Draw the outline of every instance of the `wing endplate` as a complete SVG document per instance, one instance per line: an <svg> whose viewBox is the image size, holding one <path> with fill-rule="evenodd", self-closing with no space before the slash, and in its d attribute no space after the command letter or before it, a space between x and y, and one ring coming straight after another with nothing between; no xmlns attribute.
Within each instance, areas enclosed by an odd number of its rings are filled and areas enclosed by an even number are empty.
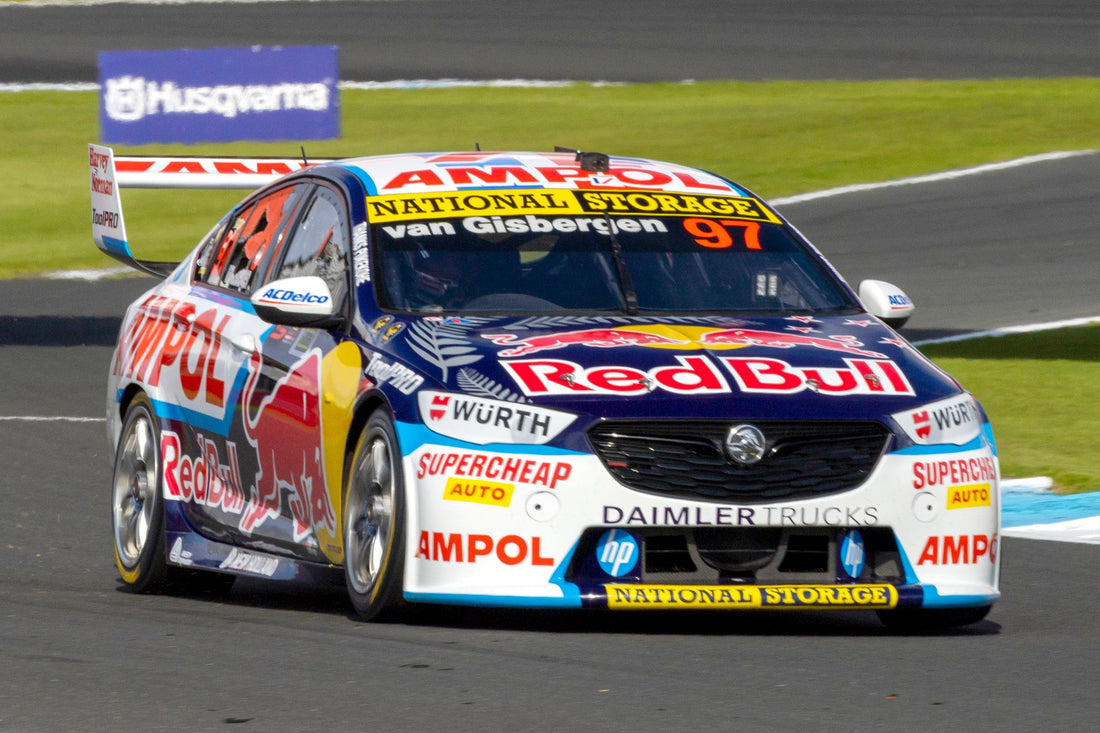
<svg viewBox="0 0 1100 733"><path fill-rule="evenodd" d="M89 143L92 228L93 238L98 248L107 255L137 270L160 277L168 276L178 263L138 260L131 252L124 222L119 189L124 188L235 189L252 190L319 161L283 158L247 158L180 156L115 156L112 148Z"/></svg>

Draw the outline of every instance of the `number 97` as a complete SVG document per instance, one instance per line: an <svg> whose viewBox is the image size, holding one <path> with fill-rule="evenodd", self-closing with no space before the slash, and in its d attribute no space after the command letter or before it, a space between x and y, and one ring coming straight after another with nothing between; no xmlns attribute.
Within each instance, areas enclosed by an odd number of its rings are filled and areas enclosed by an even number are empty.
<svg viewBox="0 0 1100 733"><path fill-rule="evenodd" d="M736 220L717 220L697 218L689 218L684 220L683 224L686 231L693 236L696 243L706 248L723 249L732 246L734 241L730 231L730 227L741 230L745 247L752 250L760 250L761 246L758 237L760 224L756 222Z"/></svg>

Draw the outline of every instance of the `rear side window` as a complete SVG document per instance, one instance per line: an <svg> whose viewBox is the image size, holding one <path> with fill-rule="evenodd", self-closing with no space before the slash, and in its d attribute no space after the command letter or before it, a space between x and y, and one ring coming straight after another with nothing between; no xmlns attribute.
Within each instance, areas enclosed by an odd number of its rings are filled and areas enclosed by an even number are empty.
<svg viewBox="0 0 1100 733"><path fill-rule="evenodd" d="M284 242L288 227L293 221L309 186L301 184L278 189L233 213L205 247L197 265L196 277L211 285L247 294L265 281L267 272Z"/></svg>

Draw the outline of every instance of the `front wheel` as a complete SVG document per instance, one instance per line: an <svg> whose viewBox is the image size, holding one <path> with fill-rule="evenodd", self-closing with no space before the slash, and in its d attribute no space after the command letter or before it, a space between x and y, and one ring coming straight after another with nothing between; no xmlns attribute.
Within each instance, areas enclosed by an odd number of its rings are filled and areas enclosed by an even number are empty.
<svg viewBox="0 0 1100 733"><path fill-rule="evenodd" d="M143 593L161 589L167 579L159 435L150 402L145 395L137 395L127 410L116 453L113 476L112 519L116 566L129 591Z"/></svg>
<svg viewBox="0 0 1100 733"><path fill-rule="evenodd" d="M400 454L391 419L381 411L377 411L369 419L349 457L343 503L345 575L350 600L359 616L365 620L392 616L401 603L403 583L405 504Z"/></svg>

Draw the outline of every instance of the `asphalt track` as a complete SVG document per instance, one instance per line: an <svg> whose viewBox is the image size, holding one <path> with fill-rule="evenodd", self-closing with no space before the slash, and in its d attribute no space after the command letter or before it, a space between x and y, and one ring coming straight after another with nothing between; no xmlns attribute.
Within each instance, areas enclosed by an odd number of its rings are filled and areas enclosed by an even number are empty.
<svg viewBox="0 0 1100 733"><path fill-rule="evenodd" d="M763 3L740 0L429 0L378 2L295 2L272 4L109 5L31 8L1 7L0 82L95 81L95 53L104 50L323 43L339 45L342 78L351 80L524 78L635 81L702 79L861 79L1092 76L1098 73L1096 4L1087 0L1060 0L1040 3L1021 0L769 0Z"/></svg>
<svg viewBox="0 0 1100 733"><path fill-rule="evenodd" d="M471 730L1087 730L1100 714L1095 688L1100 654L1100 547L1010 538L1001 545L1003 597L986 621L955 633L914 637L889 635L868 614L714 616L509 613L425 607L402 625L363 624L352 619L341 589L319 591L239 580L227 598L136 597L121 591L111 558L107 490L110 471L102 415L109 350L124 305L152 281L138 278L98 283L35 281L0 282L0 499L0 730L215 730L229 726L268 731L379 729ZM896 281L919 302L910 335L1096 315L1098 155L1041 163L941 184L900 187L785 206L784 210L852 281L872 275ZM372 12L421 14L435 2L362 4ZM668 25L652 25L649 37L682 51L691 39L667 32ZM1072 55L1051 41L1036 55L1038 76L1049 59ZM19 32L0 12L0 58ZM448 34L456 26L441 24L416 35L414 46ZM581 7L564 2L570 28L586 25ZM38 46L34 58L65 56L64 43ZM789 17L796 27L835 22L805 14ZM393 78L454 76L409 67ZM901 25L929 26L897 4ZM831 73L844 77L844 60L860 55L855 41ZM90 421L5 419L15 416L74 417ZM953 11L945 4L931 3L928 18ZM911 39L924 56L931 40ZM594 66L576 78L603 78ZM1073 68L1056 65L1049 73L1069 75ZM243 9L203 7L211 15ZM453 3L457 9L494 4ZM491 32L503 38L508 22ZM59 39L79 35L72 26Z"/></svg>

